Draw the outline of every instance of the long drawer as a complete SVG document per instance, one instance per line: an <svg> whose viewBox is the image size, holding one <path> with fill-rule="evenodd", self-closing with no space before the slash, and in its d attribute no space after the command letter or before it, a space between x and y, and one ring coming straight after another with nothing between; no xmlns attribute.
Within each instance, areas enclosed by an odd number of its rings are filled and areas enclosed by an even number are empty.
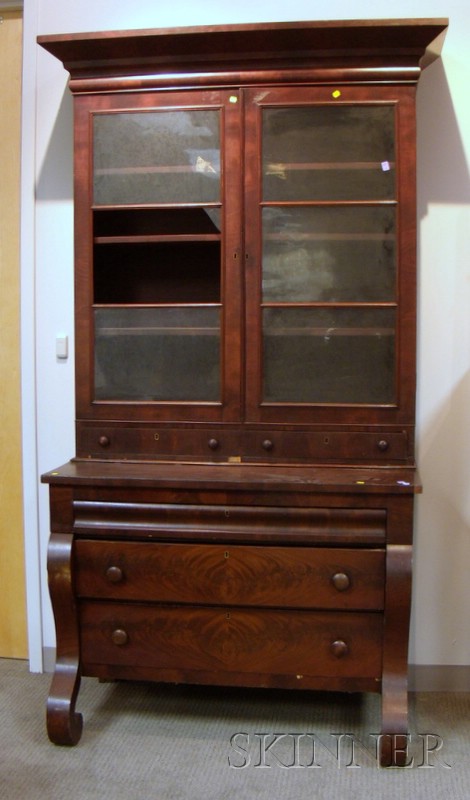
<svg viewBox="0 0 470 800"><path fill-rule="evenodd" d="M412 455L412 447L406 430L380 430L376 432L323 430L319 431L280 431L273 429L249 430L242 432L228 428L175 428L150 425L109 425L80 420L77 424L77 441L78 455L83 458L96 457L103 459L135 458L148 460L181 457L207 462L225 462L232 458L263 463L267 461L310 463L315 460L321 463L332 461L353 462L362 460L374 463L404 460Z"/></svg>
<svg viewBox="0 0 470 800"><path fill-rule="evenodd" d="M264 609L179 607L85 601L79 607L81 642L81 657L86 673L89 666L104 664L129 667L152 668L177 675L179 680L194 680L194 673L239 673L246 676L259 675L284 675L296 678L305 685L309 676L323 676L379 678L381 674L382 615L374 613L320 612Z"/></svg>
<svg viewBox="0 0 470 800"><path fill-rule="evenodd" d="M255 504L236 505L232 504L168 503L133 501L129 498L119 503L115 493L112 499L74 499L73 504L73 529L78 538L102 538L173 541L232 542L266 544L285 544L287 536L290 545L323 544L341 546L383 546L386 540L387 512L382 508L262 506Z"/></svg>
<svg viewBox="0 0 470 800"><path fill-rule="evenodd" d="M279 546L187 544L90 540L78 540L75 544L75 574L77 595L82 597L169 603L218 604L269 607L381 610L384 602L384 552L378 549L319 548Z"/></svg>

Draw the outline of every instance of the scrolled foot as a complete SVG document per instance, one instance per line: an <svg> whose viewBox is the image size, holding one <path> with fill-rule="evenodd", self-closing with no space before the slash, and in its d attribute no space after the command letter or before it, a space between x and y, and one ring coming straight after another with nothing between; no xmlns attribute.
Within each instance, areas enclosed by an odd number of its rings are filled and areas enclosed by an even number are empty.
<svg viewBox="0 0 470 800"><path fill-rule="evenodd" d="M75 706L80 684L80 675L78 669L57 665L56 671L53 678L49 697L47 703L47 730L49 738L54 744L66 746L74 746L81 738L83 723L82 715L75 711Z"/></svg>

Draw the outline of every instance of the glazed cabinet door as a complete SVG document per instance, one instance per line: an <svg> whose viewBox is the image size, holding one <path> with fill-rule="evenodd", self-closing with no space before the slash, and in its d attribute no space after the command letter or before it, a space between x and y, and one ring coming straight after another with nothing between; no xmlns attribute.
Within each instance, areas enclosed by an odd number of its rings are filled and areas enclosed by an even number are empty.
<svg viewBox="0 0 470 800"><path fill-rule="evenodd" d="M253 421L306 423L405 422L412 420L414 328L414 217L413 158L414 150L413 93L408 88L322 87L290 88L251 93L246 105L247 177L247 259L247 400L248 418ZM400 177L406 177L407 189L401 188Z"/></svg>
<svg viewBox="0 0 470 800"><path fill-rule="evenodd" d="M77 345L80 355L77 364L78 417L84 419L192 420L233 421L240 417L240 311L241 281L239 272L231 267L240 259L240 106L238 93L220 91L192 92L84 96L76 99L76 251Z"/></svg>

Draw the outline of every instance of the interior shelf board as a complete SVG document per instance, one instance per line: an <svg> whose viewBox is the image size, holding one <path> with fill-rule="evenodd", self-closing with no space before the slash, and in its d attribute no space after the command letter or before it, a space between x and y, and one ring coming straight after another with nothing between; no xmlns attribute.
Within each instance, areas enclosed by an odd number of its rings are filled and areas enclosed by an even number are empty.
<svg viewBox="0 0 470 800"><path fill-rule="evenodd" d="M221 242L221 234L149 234L101 236L96 236L93 240L96 245L118 244L165 243L198 242Z"/></svg>

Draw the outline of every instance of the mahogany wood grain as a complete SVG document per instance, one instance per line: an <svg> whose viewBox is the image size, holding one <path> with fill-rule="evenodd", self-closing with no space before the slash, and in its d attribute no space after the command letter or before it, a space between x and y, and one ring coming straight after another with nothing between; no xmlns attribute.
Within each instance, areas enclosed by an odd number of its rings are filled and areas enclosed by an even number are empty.
<svg viewBox="0 0 470 800"><path fill-rule="evenodd" d="M49 484L74 486L136 488L184 489L206 491L211 489L227 491L250 489L254 492L289 492L315 494L323 494L339 492L359 495L387 494L410 495L421 491L419 476L414 468L398 467L372 468L367 466L353 467L306 465L301 467L258 464L223 464L211 465L184 463L132 462L123 461L109 462L94 460L73 460L42 476L42 481Z"/></svg>
<svg viewBox="0 0 470 800"><path fill-rule="evenodd" d="M381 689L380 677L342 677L335 674L308 676L308 688L297 674L258 673L254 672L246 674L238 671L224 670L219 672L199 670L191 675L191 683L202 685L227 686L251 688L284 689L305 689L332 692L361 692L380 693ZM133 681L154 681L168 683L185 683L188 679L188 674L174 668L160 669L139 665L128 666L115 663L106 664L94 662L88 662L82 666L82 674L87 677L94 677L106 681L120 680ZM306 703L311 698L305 697Z"/></svg>
<svg viewBox="0 0 470 800"><path fill-rule="evenodd" d="M333 462L374 464L413 463L412 456L413 449L409 431L402 428L389 430L382 426L379 432L323 430L281 431L273 428L241 431L217 426L190 430L154 424L136 425L123 424L119 426L80 420L77 424L77 455L82 458L94 458L118 460L123 457L149 461L166 459L174 461L176 453L180 459L197 459L201 461L224 462L235 454L240 454L243 461L259 462L268 460L273 463L324 463Z"/></svg>
<svg viewBox="0 0 470 800"><path fill-rule="evenodd" d="M353 677L380 678L382 663L382 616L375 613L322 612L268 609L246 609L230 606L218 608L204 607L152 605L148 604L82 601L79 606L82 655L85 671L87 663L115 664L130 667L134 665L153 668L157 677L159 670L176 669L187 683L197 682L197 671L212 672L237 671L245 675L246 684L251 685L250 674L287 674L297 678L299 686L308 687L310 677L333 674L343 678ZM119 636L120 644L113 640L114 631L125 631L126 637ZM347 648L339 651L335 644L338 640L346 642Z"/></svg>
<svg viewBox="0 0 470 800"><path fill-rule="evenodd" d="M404 766L407 760L408 726L408 679L406 666L408 649L408 637L411 597L411 576L412 550L410 545L389 545L386 549L386 577L383 658L382 697L382 736L380 743L380 758L382 766ZM408 520L403 520L404 525Z"/></svg>
<svg viewBox="0 0 470 800"><path fill-rule="evenodd" d="M73 500L74 519L73 528L77 534L97 537L124 534L131 539L142 538L206 541L214 540L239 542L248 541L264 543L275 542L295 544L305 543L310 545L320 543L335 545L347 544L362 545L384 545L386 538L386 514L383 508L340 508L318 507L299 508L287 505L268 507L260 505L234 505L229 495L227 503L213 505L193 493L180 496L180 503L150 502L159 499L156 491L147 496L149 502L145 503L132 492L123 497L122 492L115 492L114 501L106 502L104 497L98 500ZM276 500L281 503L283 498L276 495Z"/></svg>
<svg viewBox="0 0 470 800"><path fill-rule="evenodd" d="M80 740L82 729L82 716L75 711L76 701L80 685L80 646L76 604L72 584L72 557L73 539L72 535L53 533L50 538L48 553L48 574L50 595L54 610L57 642L56 653L56 665L47 705L47 728L49 737L55 744L74 745Z"/></svg>
<svg viewBox="0 0 470 800"><path fill-rule="evenodd" d="M316 74L329 65L345 71L350 61L363 69L378 60L390 70L399 66L419 68L421 61L428 63L439 54L439 42L433 43L446 29L447 19L411 19L407 20L373 20L302 22L175 28L157 30L72 34L39 37L39 43L63 62L75 82L85 78L96 80L105 75L114 78L114 89L120 88L119 76L144 75L151 72L165 76L165 81L175 86L178 74L208 73L205 84L210 74L236 73L240 82L240 71L256 73L275 69L283 72L282 80L292 79L289 70L311 64L314 58Z"/></svg>
<svg viewBox="0 0 470 800"><path fill-rule="evenodd" d="M80 597L176 603L296 608L366 609L382 610L384 597L384 552L379 550L346 550L342 548L275 547L155 543L78 540L75 547L76 594Z"/></svg>

